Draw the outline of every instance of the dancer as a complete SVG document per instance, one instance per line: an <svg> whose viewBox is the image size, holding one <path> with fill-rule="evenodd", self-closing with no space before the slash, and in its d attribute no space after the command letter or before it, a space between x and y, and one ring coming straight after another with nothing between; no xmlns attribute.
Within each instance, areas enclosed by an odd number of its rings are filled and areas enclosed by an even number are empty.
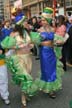
<svg viewBox="0 0 72 108"><path fill-rule="evenodd" d="M31 96L32 96L36 93L37 87L35 85L35 81L33 81L33 79L30 74L31 74L32 65L31 54L30 49L32 48L31 41L31 40L28 33L24 28L22 24L25 22L26 18L25 16L20 15L18 16L17 16L15 20L16 22L16 24L13 32L11 36L9 36L3 40L1 44L3 48L15 49L14 50L14 54L7 58L7 62L8 66L10 69L12 73L13 77L13 81L17 84L21 86L22 96L22 103L25 107L26 105L26 95Z"/></svg>
<svg viewBox="0 0 72 108"><path fill-rule="evenodd" d="M50 25L52 20L53 14L53 9L46 7L48 8L45 8L43 13L42 14L42 27L37 31L39 31L41 35L44 40L41 42L40 49L40 56L41 72L41 79L39 81L39 86L40 90L44 91L45 93L49 93L49 95L51 98L55 98L56 96L55 91L61 89L62 85L61 78L62 73L60 72L63 72L62 68L62 64L60 62L59 63L57 59L60 59L57 57L58 53L56 48L54 53L54 40L56 44L59 42L61 42L58 44L62 44L63 40L64 39L60 39L58 36L58 38L55 36L54 35L53 29ZM60 70L59 72L59 68L61 68Z"/></svg>

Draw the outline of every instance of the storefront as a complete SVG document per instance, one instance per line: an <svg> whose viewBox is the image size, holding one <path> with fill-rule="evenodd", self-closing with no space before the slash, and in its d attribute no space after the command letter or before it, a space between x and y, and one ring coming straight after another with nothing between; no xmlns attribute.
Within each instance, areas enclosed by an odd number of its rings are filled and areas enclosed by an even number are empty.
<svg viewBox="0 0 72 108"><path fill-rule="evenodd" d="M43 1L45 0L37 0L35 1L33 0L33 3L32 0L29 4L27 0L27 5L25 0L23 7L23 9L26 16L27 14L28 18L29 18L33 16L39 16L39 13L43 11L44 6L44 2Z"/></svg>

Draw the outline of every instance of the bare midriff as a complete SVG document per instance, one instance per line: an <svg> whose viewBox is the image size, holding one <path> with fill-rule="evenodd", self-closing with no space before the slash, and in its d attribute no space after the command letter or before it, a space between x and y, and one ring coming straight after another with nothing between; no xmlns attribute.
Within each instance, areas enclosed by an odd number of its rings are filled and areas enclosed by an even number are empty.
<svg viewBox="0 0 72 108"><path fill-rule="evenodd" d="M48 46L53 47L53 41L45 41L40 44L43 46Z"/></svg>
<svg viewBox="0 0 72 108"><path fill-rule="evenodd" d="M17 54L27 54L31 53L29 48L23 49L25 48L19 48L21 49L16 49L15 52Z"/></svg>

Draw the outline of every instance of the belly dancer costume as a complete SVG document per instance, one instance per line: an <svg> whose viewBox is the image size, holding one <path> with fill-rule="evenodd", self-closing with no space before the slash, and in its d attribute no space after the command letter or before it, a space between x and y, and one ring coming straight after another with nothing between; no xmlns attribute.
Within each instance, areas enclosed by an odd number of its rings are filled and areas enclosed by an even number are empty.
<svg viewBox="0 0 72 108"><path fill-rule="evenodd" d="M12 77L14 82L19 85L21 86L21 90L26 94L30 96L32 96L36 93L37 89L37 87L34 80L33 79L31 75L32 63L30 50L31 48L30 44L31 40L27 32L26 31L25 29L24 32L24 36L23 40L22 37L21 39L18 33L17 36L9 36L4 39L1 44L3 48L6 48L11 49L15 46L16 48L14 52L14 54L13 54L9 57L6 58L6 61L8 66L12 73ZM19 17L17 16L15 20L16 20L18 25L23 23L26 17L24 16L19 16ZM18 50L21 50L20 45L20 43L23 43L24 47L22 48L23 52L21 55L20 51L18 54Z"/></svg>
<svg viewBox="0 0 72 108"><path fill-rule="evenodd" d="M56 86L55 82L57 78L56 71L56 57L54 51L55 50L51 47L47 46L41 46L40 49L40 57L41 71L41 76L40 85L40 89L46 92L51 92L51 91L56 89L59 87L56 88L55 84ZM49 40L47 41L51 40L50 41L54 39L54 34L53 33L43 32L42 31L41 35L44 39L44 41L45 41Z"/></svg>
<svg viewBox="0 0 72 108"><path fill-rule="evenodd" d="M60 63L59 58L61 55L61 51L60 47L56 47L55 45L55 48L48 46L42 46L41 44L40 51L40 56L41 70L41 76L40 80L38 80L39 85L38 85L40 90L42 90L46 93L50 93L58 90L62 88L62 82L61 77L63 73L63 71L62 66L63 66L61 62ZM62 40L63 42L63 37L55 36L53 32L41 32L41 35L44 40L43 39L43 43L45 41L53 41L53 42L58 40ZM53 12L51 8L45 8L43 15L44 19L46 15L45 16L45 11L47 15L47 11L48 11L48 13ZM51 20L46 18L46 20L48 21L49 25Z"/></svg>

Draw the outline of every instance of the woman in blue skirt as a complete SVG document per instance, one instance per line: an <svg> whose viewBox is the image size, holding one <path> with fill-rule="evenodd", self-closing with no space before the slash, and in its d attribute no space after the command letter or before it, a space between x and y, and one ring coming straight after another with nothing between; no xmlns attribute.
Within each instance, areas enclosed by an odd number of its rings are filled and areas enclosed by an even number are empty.
<svg viewBox="0 0 72 108"><path fill-rule="evenodd" d="M58 65L57 64L57 59L56 54L54 50L54 38L55 40L54 32L51 26L50 27L51 20L52 22L53 9L46 7L48 8L45 8L43 13L42 14L42 26L39 30L40 33L42 38L43 38L43 41L41 42L40 49L40 56L41 72L41 77L39 81L39 89L46 93L49 93L49 95L51 98L55 98L56 97L55 92L55 91L60 89L62 85L61 82L61 76L58 70L57 66L60 66Z"/></svg>

